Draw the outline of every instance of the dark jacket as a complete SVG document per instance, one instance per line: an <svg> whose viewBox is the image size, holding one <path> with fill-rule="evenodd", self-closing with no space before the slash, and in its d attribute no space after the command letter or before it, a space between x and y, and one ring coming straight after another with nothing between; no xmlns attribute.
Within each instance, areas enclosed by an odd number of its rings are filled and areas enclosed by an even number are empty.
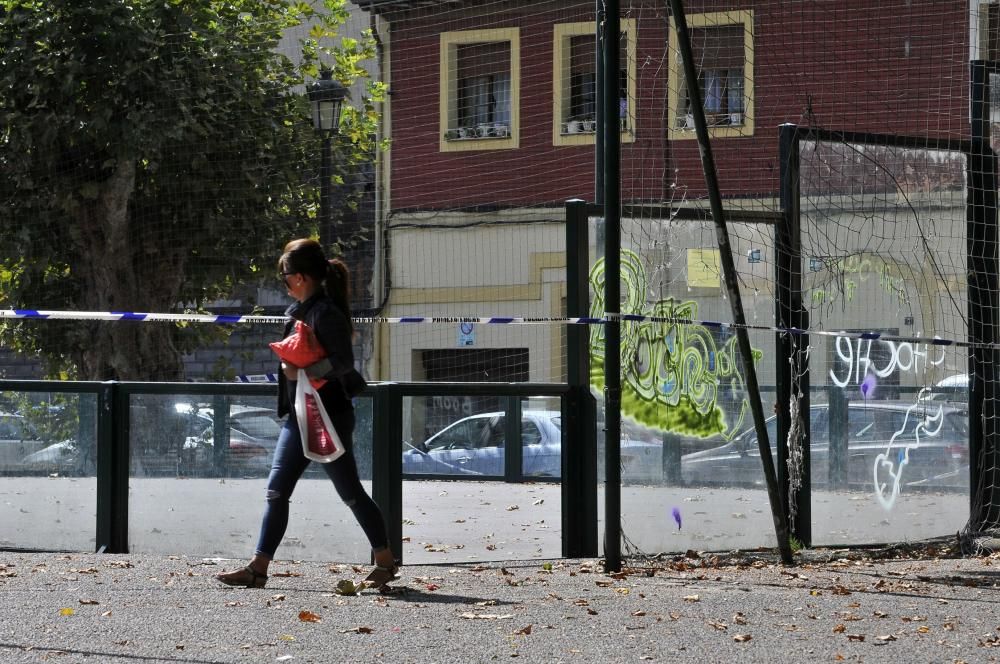
<svg viewBox="0 0 1000 664"><path fill-rule="evenodd" d="M295 302L285 311L289 319L285 324L284 339L294 332L295 321L301 320L312 329L317 339L326 351L327 357L309 367L304 367L311 378L324 378L328 382L317 390L328 414L352 409L352 398L364 390L366 382L354 366L353 350L351 341L352 331L351 323L343 311L329 298L320 292L303 302ZM279 367L278 378L279 388L278 411L280 417L293 411L296 382L287 380Z"/></svg>

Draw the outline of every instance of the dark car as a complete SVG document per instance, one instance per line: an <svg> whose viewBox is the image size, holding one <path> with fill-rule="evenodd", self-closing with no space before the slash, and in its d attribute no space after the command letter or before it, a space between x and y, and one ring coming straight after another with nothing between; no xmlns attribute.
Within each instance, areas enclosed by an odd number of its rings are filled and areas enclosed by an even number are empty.
<svg viewBox="0 0 1000 664"><path fill-rule="evenodd" d="M919 487L967 490L969 485L968 416L967 410L935 401L905 402L868 402L848 403L846 421L832 425L845 427L847 444L841 473L850 487L873 489L881 495L895 494L903 487ZM681 458L681 479L687 485L743 485L764 484L756 432L750 429L726 444L716 448L685 455ZM811 483L815 488L829 485L830 469L831 412L828 404L814 404L810 410L810 443ZM776 459L777 418L772 416L766 423L772 455Z"/></svg>

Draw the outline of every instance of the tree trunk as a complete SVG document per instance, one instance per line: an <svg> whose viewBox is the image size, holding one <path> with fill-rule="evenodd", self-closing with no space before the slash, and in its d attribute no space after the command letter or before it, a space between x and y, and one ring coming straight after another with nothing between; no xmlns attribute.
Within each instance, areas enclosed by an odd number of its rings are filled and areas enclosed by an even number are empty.
<svg viewBox="0 0 1000 664"><path fill-rule="evenodd" d="M83 284L79 299L79 308L89 311L161 311L177 301L183 271L174 266L150 264L138 255L142 230L130 222L129 203L137 182L135 160L119 159L117 168L109 179L99 184L97 197L80 200L75 222L79 233L74 233L76 261L72 268ZM172 340L173 327L170 323L123 321L93 324L89 329L90 335L75 351L82 380L180 380L183 376L180 356Z"/></svg>

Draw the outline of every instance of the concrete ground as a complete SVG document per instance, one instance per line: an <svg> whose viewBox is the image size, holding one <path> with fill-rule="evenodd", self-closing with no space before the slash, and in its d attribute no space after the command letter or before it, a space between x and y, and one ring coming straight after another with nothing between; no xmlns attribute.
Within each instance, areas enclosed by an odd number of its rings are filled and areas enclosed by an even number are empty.
<svg viewBox="0 0 1000 664"><path fill-rule="evenodd" d="M560 488L558 484L449 481L408 481L403 483L403 557L409 563L458 563L558 558L562 554ZM253 551L264 503L265 480L215 479L130 479L129 550L134 553L239 558ZM625 486L621 494L623 532L635 548L648 553L745 549L774 545L774 529L766 493L760 489L641 486ZM900 495L892 510L885 510L869 492L815 492L812 501L813 544L832 546L914 541L951 534L961 530L968 518L968 498L958 493L912 493ZM0 548L95 550L96 482L91 478L5 478L0 484ZM328 479L302 480L293 496L289 531L277 555L301 560L367 562L368 546L350 511L339 501ZM603 532L603 486L598 492L599 538ZM676 506L683 520L679 529L671 515Z"/></svg>
<svg viewBox="0 0 1000 664"><path fill-rule="evenodd" d="M907 559L879 560L846 550L803 551L793 567L782 567L766 555L691 555L643 561L629 560L622 574L605 574L596 560L569 560L413 565L405 567L394 593L343 596L334 591L339 581L360 579L367 569L340 563L277 561L266 589L235 589L221 586L211 576L236 562L187 556L0 553L0 662L130 662L219 663L268 662L478 662L501 661L560 662L988 662L1000 657L1000 604L996 602L1000 557L948 558L938 549L915 548Z"/></svg>

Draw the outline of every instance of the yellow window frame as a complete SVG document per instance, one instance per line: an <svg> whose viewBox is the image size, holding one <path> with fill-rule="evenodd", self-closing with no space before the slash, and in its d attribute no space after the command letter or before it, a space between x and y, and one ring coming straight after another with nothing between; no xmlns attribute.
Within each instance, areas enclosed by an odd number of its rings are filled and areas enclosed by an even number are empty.
<svg viewBox="0 0 1000 664"><path fill-rule="evenodd" d="M748 137L754 135L754 69L753 10L742 10L696 14L686 17L689 28L723 27L742 24L744 28L744 114L742 125L725 127L709 127L710 137L716 138L733 137ZM696 140L694 128L679 127L680 106L685 100L686 96L680 93L686 89L683 65L680 55L675 22L671 19L669 38L670 67L669 71L668 118L668 138L672 140Z"/></svg>
<svg viewBox="0 0 1000 664"><path fill-rule="evenodd" d="M571 87L570 75L571 55L571 41L574 36L596 35L596 22L574 22L555 24L553 35L553 107L552 128L553 146L594 145L596 138L595 132L587 132L571 134L563 133L562 128L567 109L570 105ZM628 114L621 132L621 142L626 143L635 142L635 123L637 103L637 26L636 19L621 19L621 29L627 36L626 52L627 56L627 76Z"/></svg>
<svg viewBox="0 0 1000 664"><path fill-rule="evenodd" d="M519 27L443 32L440 36L440 62L439 77L440 81L439 108L439 151L444 152L507 149L519 148L520 56L520 42ZM458 117L458 45L494 42L510 42L510 118L509 135L505 138L499 137L479 138L448 138L449 131L455 129L449 126L449 119Z"/></svg>

